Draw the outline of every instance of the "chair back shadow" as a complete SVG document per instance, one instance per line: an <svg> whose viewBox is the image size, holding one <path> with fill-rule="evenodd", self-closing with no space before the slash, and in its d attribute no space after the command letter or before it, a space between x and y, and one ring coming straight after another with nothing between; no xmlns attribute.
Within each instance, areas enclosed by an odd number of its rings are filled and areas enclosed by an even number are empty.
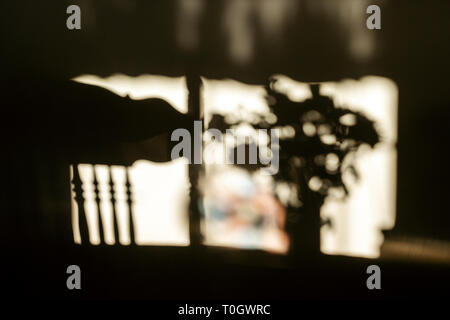
<svg viewBox="0 0 450 320"><path fill-rule="evenodd" d="M78 210L77 214L80 233L82 244L85 244L89 238L89 233L87 224L86 213L84 208L85 202L83 186L83 181L82 181L79 173L78 164L71 165L73 176L71 183L74 196L74 200L76 201ZM115 243L119 245L119 229L117 217L116 202L116 186L112 178L111 165L108 165L108 180L110 200L112 208L112 217ZM133 210L131 184L129 179L128 166L125 166L125 179L126 200L129 223L130 244L133 245L135 244ZM93 187L98 221L99 235L100 241L102 244L105 240L103 228L104 224L102 217L100 201L99 184L95 168L93 165Z"/></svg>

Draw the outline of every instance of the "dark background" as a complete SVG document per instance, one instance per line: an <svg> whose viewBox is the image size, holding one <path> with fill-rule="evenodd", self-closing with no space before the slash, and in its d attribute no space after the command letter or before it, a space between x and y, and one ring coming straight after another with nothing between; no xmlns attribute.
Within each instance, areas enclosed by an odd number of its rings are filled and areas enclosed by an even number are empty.
<svg viewBox="0 0 450 320"><path fill-rule="evenodd" d="M49 297L70 296L65 289L65 272L55 276L61 266L67 265L71 257L82 257L86 269L97 275L119 279L116 289L97 288L84 291L87 297L93 296L173 298L173 292L179 292L179 298L229 297L238 291L244 298L281 296L320 297L327 289L328 295L356 297L369 295L356 281L365 281L365 266L372 262L357 259L331 261L333 271L328 282L317 270L318 262L285 271L258 266L258 253L250 259L251 268L244 262L216 265L210 254L201 255L198 259L180 249L146 248L148 260L138 268L126 266L124 262L143 254L140 248L114 250L104 255L111 261L93 262L91 249L82 252L79 248L66 249L61 243L70 242L68 164L83 144L68 148L64 140L78 141L78 133L65 123L68 117L77 117L76 110L58 115L48 111L45 102L27 98L54 87L54 99L62 98L62 83L74 76L86 73L106 76L119 72L131 75L150 73L177 76L194 72L212 78L231 78L250 83L264 83L273 73L282 73L300 81L326 81L375 75L391 78L397 84L399 92L397 220L391 235L450 241L450 227L448 186L450 169L448 157L450 97L448 93L450 9L449 1L373 1L381 7L382 30L373 30L376 46L369 60L357 61L346 51L349 35L333 21L301 10L295 23L290 25L277 46L265 44L263 35L257 42L258 54L246 65L236 65L226 54L226 35L217 23L223 10L224 1L208 1L207 16L203 19L200 46L195 52L183 52L175 42L175 1L131 1L75 1L82 9L82 30L70 31L65 26L68 1L3 1L1 5L2 41L1 61L2 121L2 234L7 254L3 264L9 274L11 284L19 295L39 296L22 277L29 269L34 270L32 283L39 283ZM430 294L440 295L448 283L448 267L416 264L385 262L392 285L383 291L386 296L426 296L424 289ZM142 279L169 283L168 290L151 290ZM272 290L259 290L262 278ZM416 286L409 283L408 271L417 279ZM312 274L308 281L300 277L302 273ZM52 142L45 138L54 135L60 137ZM307 8L308 1L301 1L301 8ZM134 124L123 122L124 129Z"/></svg>

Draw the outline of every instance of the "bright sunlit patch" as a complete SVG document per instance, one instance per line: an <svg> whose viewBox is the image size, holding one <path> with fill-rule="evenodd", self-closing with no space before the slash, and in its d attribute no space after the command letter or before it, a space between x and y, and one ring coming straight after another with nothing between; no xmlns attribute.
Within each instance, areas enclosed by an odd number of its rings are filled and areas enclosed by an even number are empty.
<svg viewBox="0 0 450 320"><path fill-rule="evenodd" d="M283 93L287 95L290 100L298 102L308 99L312 98L312 94L308 84L306 83L301 83L294 80L284 75L277 74L272 77L276 80L273 85L275 90ZM311 111L313 113L317 111ZM313 118L309 120L314 120Z"/></svg>
<svg viewBox="0 0 450 320"><path fill-rule="evenodd" d="M129 169L133 195L132 211L135 224L134 227L136 243L142 245L156 244L177 245L189 245L189 240L187 220L187 198L189 184L187 170L187 163L182 159L164 163L155 163L148 161L137 161ZM102 78L94 75L81 75L72 80L105 88L121 96L128 96L132 99L142 99L158 97L167 101L175 108L181 112L187 113L187 92L184 77L173 78L153 75L143 75L136 77L131 77L121 74L117 74L106 78ZM85 200L84 204L89 232L89 239L92 244L98 244L103 241L108 244L115 243L113 228L113 210L110 189L108 182L108 167L104 165L80 164L78 168L83 182ZM115 184L116 212L119 230L119 242L125 245L130 243L129 209L126 202L125 183L125 166L111 166L112 178ZM78 204L72 199L72 222L75 242L80 244L81 240L78 224ZM97 175L100 201L101 220L99 220L93 185L93 179L94 169ZM99 225L102 221L104 240L99 239ZM73 168L70 169L73 177Z"/></svg>
<svg viewBox="0 0 450 320"><path fill-rule="evenodd" d="M315 125L311 122L305 122L302 127L304 134L310 137L314 136L316 133L316 129Z"/></svg>
<svg viewBox="0 0 450 320"><path fill-rule="evenodd" d="M339 120L341 124L348 126L354 126L356 123L356 119L355 115L351 114L348 114L341 116Z"/></svg>
<svg viewBox="0 0 450 320"><path fill-rule="evenodd" d="M225 116L228 121L234 122L238 120L251 121L254 114L263 116L266 115L273 121L276 116L270 113L267 103L265 88L261 85L250 85L230 79L224 80L212 80L204 78L204 113L204 120L207 125L211 119L213 112Z"/></svg>
<svg viewBox="0 0 450 320"><path fill-rule="evenodd" d="M288 250L289 241L284 230L285 211L280 202L276 199L272 188L273 182L269 176L263 176L257 173L253 174L233 166L217 166L209 168L201 182L205 219L203 225L203 229L205 236L205 245L224 246L252 249L263 249L271 252L284 253Z"/></svg>
<svg viewBox="0 0 450 320"><path fill-rule="evenodd" d="M325 166L327 170L333 172L337 170L339 166L339 160L338 156L334 153L330 153L326 155L325 162Z"/></svg>
<svg viewBox="0 0 450 320"><path fill-rule="evenodd" d="M185 159L181 158L171 162L155 164L145 160L138 161L129 169L130 189L132 204L131 208L128 206L125 173L126 168L122 166L112 166L84 164L79 164L78 168L83 187L84 207L89 233L89 240L91 244L98 244L102 242L99 231L99 224L101 224L104 231L104 243L113 244L117 241L114 236L113 226L115 218L118 228L120 244L125 245L130 244L130 228L133 228L137 244L144 245L148 244L175 245L189 245L189 238L186 217L186 210L188 203L187 164ZM77 203L73 200L73 211L74 237L76 244L81 242L78 223L79 212ZM94 172L97 176L100 202L98 207L95 199L96 195L94 191ZM136 224L130 225L130 213ZM110 186L109 173L113 182L113 190ZM114 195L115 202L110 201Z"/></svg>
<svg viewBox="0 0 450 320"><path fill-rule="evenodd" d="M320 94L330 96L338 106L361 112L374 121L383 140L373 150L367 147L360 148L353 160L360 177L358 181L346 171L343 178L350 192L349 196L343 200L342 190L331 190L321 210L321 216L332 219L332 227L323 227L321 231L321 248L324 253L371 257L377 257L382 239L381 229L393 228L395 220L397 113L397 88L391 80L378 77L365 77L360 80L324 83L320 87ZM258 174L220 164L225 157L220 142L215 148L204 148L204 156L216 159L216 164L206 164L203 182L205 219L203 226L206 244L230 246L241 248L258 248L276 252L286 252L289 242L284 231L285 205L299 207L303 205L298 199L298 191L294 185L273 184ZM187 245L189 241L187 221L188 165L181 159L163 164L157 164L147 161L138 161L129 169L133 187L133 212L137 244L158 244ZM263 86L248 85L232 80L213 80L203 79L204 118L207 125L211 119L213 113L223 115L226 121L253 123L259 119L264 119L269 123L275 123L277 119L270 111ZM160 97L168 101L180 111L187 112L187 94L184 79L146 75L134 78L121 75L115 75L107 78L85 75L74 80L104 87L122 96L128 95L134 99ZM92 181L94 169L99 181L99 195L105 242L111 244L115 242L106 166L86 164L78 167L84 184L85 198L84 208L87 214L90 243L99 244L99 223ZM327 127L313 124L322 116L316 110L304 114L302 131L309 136L319 135L323 142L333 144L336 138ZM283 76L278 76L277 86L293 100L301 101L312 97L307 84L298 82ZM119 202L118 207L119 240L123 244L129 243L129 212L126 206L124 188L119 186L117 190ZM346 158L341 164L335 153L315 156L314 161L332 173L341 166L345 168L350 160ZM72 219L75 242L80 243L80 233L78 227L78 204L72 200ZM113 178L117 184L123 184L124 168L115 165L112 169ZM319 191L325 182L315 176L307 182L310 189ZM350 115L344 115L339 120L342 125L353 126L355 118ZM241 134L251 134L250 125L235 126ZM296 133L287 126L282 133L287 137ZM258 137L257 143L264 143L265 137ZM353 140L345 140L342 145L353 144ZM211 142L205 137L205 145ZM232 139L225 135L224 140Z"/></svg>
<svg viewBox="0 0 450 320"><path fill-rule="evenodd" d="M202 226L205 238L205 244L210 245L254 249L261 249L278 253L287 253L289 241L284 229L285 210L282 204L275 197L274 183L272 178L263 176L259 171L252 173L242 169L224 164L223 147L212 148L206 143L205 150L209 158L218 155L216 164L205 163L205 174L201 182L203 197L204 219ZM255 130L252 124L257 123L259 119L264 119L269 123L275 123L278 119L269 109L264 88L257 85L249 85L233 80L212 80L204 79L204 117L207 125L214 114L222 115L228 123L242 122L240 125L230 126L235 129L236 141L242 141L242 137L252 137L253 141L259 145L261 153L271 156L271 151L266 145L269 139L268 135ZM285 136L292 136L296 133L294 128L286 126L281 130ZM233 145L234 136L224 135L225 145ZM291 201L289 191L289 187L286 196L286 201Z"/></svg>
<svg viewBox="0 0 450 320"><path fill-rule="evenodd" d="M124 97L127 95L132 99L139 100L149 98L161 98L167 101L176 109L181 112L186 113L187 111L187 90L184 77L170 77L154 75L143 75L136 77L132 77L121 74L115 74L109 77L103 78L93 75L81 75L72 79L77 82L98 86L109 90L118 95Z"/></svg>
<svg viewBox="0 0 450 320"><path fill-rule="evenodd" d="M322 215L329 217L333 220L334 229L322 229L322 251L329 253L374 257L379 256L379 248L383 240L382 229L391 229L395 224L396 174L396 163L397 153L395 145L397 140L397 88L391 80L385 78L369 76L358 81L352 80L346 80L341 82L324 84L321 88L322 94L331 96L337 105L343 105L352 110L362 112L375 121L378 130L382 138L382 142L377 145L373 150L366 147L359 150L355 158L355 166L361 178L357 181L350 175L344 175L344 179L350 191L349 197L344 201L338 201L331 199L327 199L322 209ZM351 119L342 119L347 125L351 125Z"/></svg>
<svg viewBox="0 0 450 320"><path fill-rule="evenodd" d="M331 134L324 134L320 136L320 140L325 144L331 145L336 143L336 136Z"/></svg>
<svg viewBox="0 0 450 320"><path fill-rule="evenodd" d="M187 210L189 198L188 169L187 160L182 158L167 163L155 164L142 160L135 163L131 169L130 176L132 183L135 200L134 205L134 210L136 217L136 228L137 244L145 245L152 244L189 245L189 240L187 214Z"/></svg>
<svg viewBox="0 0 450 320"><path fill-rule="evenodd" d="M315 176L309 180L308 185L309 188L314 191L319 191L322 186L322 182L319 177Z"/></svg>
<svg viewBox="0 0 450 320"><path fill-rule="evenodd" d="M336 105L361 112L373 120L383 140L373 149L363 145L353 159L360 178L356 180L351 174L345 173L343 178L349 190L349 196L343 200L342 190L332 190L321 210L322 217L332 219L332 227L326 226L321 229L321 251L330 254L339 254L355 256L374 257L379 256L380 245L383 241L382 229L391 229L395 223L396 169L397 153L395 145L397 140L397 99L398 91L396 85L390 79L372 76L368 76L357 80L323 83L320 87L320 94L331 97ZM303 127L304 134L311 136L317 133L322 134L320 138L325 143L334 143L336 137L316 128L313 124L307 122ZM324 158L320 156L315 158L316 163L323 163L327 170L334 171L339 164L336 155L329 154ZM354 116L345 115L340 118L341 123L348 126L354 125ZM319 190L321 186L320 180L313 177L309 182L309 187L314 190ZM285 81L292 87L304 88L305 84L289 79ZM305 116L307 121L314 121L321 114L308 112ZM352 139L343 142L343 147L355 142ZM350 158L345 159L343 164L345 168Z"/></svg>

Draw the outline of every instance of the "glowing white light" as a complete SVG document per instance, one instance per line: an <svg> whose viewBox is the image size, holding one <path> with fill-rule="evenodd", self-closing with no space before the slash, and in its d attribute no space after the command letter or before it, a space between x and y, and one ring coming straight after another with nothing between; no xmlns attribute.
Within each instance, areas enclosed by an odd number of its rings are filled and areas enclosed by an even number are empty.
<svg viewBox="0 0 450 320"><path fill-rule="evenodd" d="M310 122L305 122L302 127L303 131L306 135L311 137L315 135L316 133L316 128L314 124Z"/></svg>

